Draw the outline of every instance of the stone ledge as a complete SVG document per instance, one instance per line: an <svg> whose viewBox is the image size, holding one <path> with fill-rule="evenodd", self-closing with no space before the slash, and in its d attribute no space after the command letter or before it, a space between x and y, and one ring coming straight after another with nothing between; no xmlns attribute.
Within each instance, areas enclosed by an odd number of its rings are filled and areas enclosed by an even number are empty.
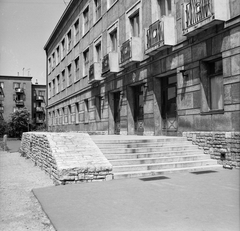
<svg viewBox="0 0 240 231"><path fill-rule="evenodd" d="M38 132L27 132L23 133L20 151L22 155L30 158L34 161L36 165L40 167L47 172L56 184L60 184L75 183L97 181L108 180L112 180L112 166L91 138L88 133L60 133Z"/></svg>

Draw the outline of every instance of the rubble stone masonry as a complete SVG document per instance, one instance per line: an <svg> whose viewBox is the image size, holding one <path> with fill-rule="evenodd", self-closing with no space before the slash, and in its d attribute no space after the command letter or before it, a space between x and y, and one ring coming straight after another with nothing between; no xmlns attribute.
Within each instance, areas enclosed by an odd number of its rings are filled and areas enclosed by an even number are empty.
<svg viewBox="0 0 240 231"><path fill-rule="evenodd" d="M216 159L217 159L219 164L221 164L225 165L225 164L236 167L240 167L240 132L183 132L183 136L188 137L186 138L194 144L195 144L199 146L199 148L204 149L204 153L206 154L210 154L211 158Z"/></svg>
<svg viewBox="0 0 240 231"><path fill-rule="evenodd" d="M43 170L48 173L55 183L56 184L61 184L76 183L97 181L112 180L112 166L88 134L84 133L59 133L37 132L27 132L23 133L20 150L22 155L31 158L35 163L38 166Z"/></svg>

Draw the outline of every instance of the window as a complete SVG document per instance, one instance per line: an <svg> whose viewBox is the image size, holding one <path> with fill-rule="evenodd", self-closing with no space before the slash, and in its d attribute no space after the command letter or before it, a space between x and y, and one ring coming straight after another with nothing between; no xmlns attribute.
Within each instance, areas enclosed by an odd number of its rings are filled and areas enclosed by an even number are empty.
<svg viewBox="0 0 240 231"><path fill-rule="evenodd" d="M48 98L51 98L51 83L49 83L48 86Z"/></svg>
<svg viewBox="0 0 240 231"><path fill-rule="evenodd" d="M71 105L69 105L68 108L68 124L71 124Z"/></svg>
<svg viewBox="0 0 240 231"><path fill-rule="evenodd" d="M99 42L99 43L95 45L95 61L97 62L101 62L102 57L101 50L101 42Z"/></svg>
<svg viewBox="0 0 240 231"><path fill-rule="evenodd" d="M139 12L136 13L132 16L129 18L131 27L131 35L134 37L140 37L140 32L139 17Z"/></svg>
<svg viewBox="0 0 240 231"><path fill-rule="evenodd" d="M48 74L51 72L52 68L52 62L50 57L48 60Z"/></svg>
<svg viewBox="0 0 240 231"><path fill-rule="evenodd" d="M63 106L62 111L62 124L65 124L65 108Z"/></svg>
<svg viewBox="0 0 240 231"><path fill-rule="evenodd" d="M95 23L101 16L101 0L94 0L95 15Z"/></svg>
<svg viewBox="0 0 240 231"><path fill-rule="evenodd" d="M61 61L65 56L65 38L64 38L61 43Z"/></svg>
<svg viewBox="0 0 240 231"><path fill-rule="evenodd" d="M41 90L39 90L38 92L38 96L39 95L44 97L45 95L45 91Z"/></svg>
<svg viewBox="0 0 240 231"><path fill-rule="evenodd" d="M4 82L0 82L0 86L3 90L4 86Z"/></svg>
<svg viewBox="0 0 240 231"><path fill-rule="evenodd" d="M223 100L224 99L223 94L224 96L223 87L223 70L222 59L216 59L214 60L206 61L202 63L201 70L201 90L203 99L202 100L202 112L215 111L223 110L224 103Z"/></svg>
<svg viewBox="0 0 240 231"><path fill-rule="evenodd" d="M60 111L61 110L57 109L57 124L61 124L60 117Z"/></svg>
<svg viewBox="0 0 240 231"><path fill-rule="evenodd" d="M14 82L13 85L13 89L20 88L21 84L16 82Z"/></svg>
<svg viewBox="0 0 240 231"><path fill-rule="evenodd" d="M110 33L111 47L111 51L116 52L117 52L118 43L117 34L117 29L116 29Z"/></svg>
<svg viewBox="0 0 240 231"><path fill-rule="evenodd" d="M84 65L83 66L83 75L86 76L88 75L89 67L89 49L87 49L83 54Z"/></svg>
<svg viewBox="0 0 240 231"><path fill-rule="evenodd" d="M76 113L75 112L76 120L75 118L76 123L79 123L80 119L79 121L79 115L80 117L79 112L79 103L75 103L75 107Z"/></svg>
<svg viewBox="0 0 240 231"><path fill-rule="evenodd" d="M68 53L71 49L71 48L72 44L71 46L72 41L72 37L71 30L67 33L67 51Z"/></svg>
<svg viewBox="0 0 240 231"><path fill-rule="evenodd" d="M56 93L60 92L60 75L58 75L57 78L57 84L56 89Z"/></svg>
<svg viewBox="0 0 240 231"><path fill-rule="evenodd" d="M60 50L59 45L56 49L56 65L58 65L60 61Z"/></svg>
<svg viewBox="0 0 240 231"><path fill-rule="evenodd" d="M84 112L84 121L85 123L89 123L89 104L88 99L85 99L84 102L84 107L85 105Z"/></svg>
<svg viewBox="0 0 240 231"><path fill-rule="evenodd" d="M52 94L54 97L55 93L55 79L53 79L52 84Z"/></svg>
<svg viewBox="0 0 240 231"><path fill-rule="evenodd" d="M101 120L101 107L102 97L101 96L97 96L95 99L95 103L96 115L96 119L97 121Z"/></svg>
<svg viewBox="0 0 240 231"><path fill-rule="evenodd" d="M161 15L159 15L161 19L164 16L169 16L173 13L172 12L171 0L158 0L159 14Z"/></svg>
<svg viewBox="0 0 240 231"><path fill-rule="evenodd" d="M68 85L69 87L72 83L72 68L70 63L67 68L68 72Z"/></svg>
<svg viewBox="0 0 240 231"><path fill-rule="evenodd" d="M78 80L80 78L79 67L79 57L77 57L74 62L75 64L75 80Z"/></svg>
<svg viewBox="0 0 240 231"><path fill-rule="evenodd" d="M89 29L89 8L88 7L84 10L83 15L83 35L86 34Z"/></svg>
<svg viewBox="0 0 240 231"><path fill-rule="evenodd" d="M55 68L56 64L56 63L55 60L56 62L55 57L55 53L53 53L52 56L52 68Z"/></svg>
<svg viewBox="0 0 240 231"><path fill-rule="evenodd" d="M63 70L62 73L62 90L65 89L66 85L65 76L65 70Z"/></svg>
<svg viewBox="0 0 240 231"><path fill-rule="evenodd" d="M79 20L77 20L74 24L74 39L75 45L79 40Z"/></svg>

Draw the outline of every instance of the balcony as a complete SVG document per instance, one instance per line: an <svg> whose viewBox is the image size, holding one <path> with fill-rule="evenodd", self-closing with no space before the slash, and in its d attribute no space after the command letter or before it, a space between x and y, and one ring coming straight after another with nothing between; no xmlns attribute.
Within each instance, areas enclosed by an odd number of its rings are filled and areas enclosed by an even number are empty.
<svg viewBox="0 0 240 231"><path fill-rule="evenodd" d="M201 1L189 0L188 3L184 3L183 6L183 35L188 36L192 36L198 33L202 30L204 30L217 24L219 24L229 19L229 15L228 13L229 9L228 0L207 0Z"/></svg>
<svg viewBox="0 0 240 231"><path fill-rule="evenodd" d="M159 51L163 49L167 48L176 44L175 25L174 21L174 17L169 16L165 16L160 20L162 21L159 20L150 25L146 32L146 40L147 42L145 52L146 55L154 55Z"/></svg>
<svg viewBox="0 0 240 231"><path fill-rule="evenodd" d="M4 107L2 106L0 106L0 113L3 113L4 111Z"/></svg>
<svg viewBox="0 0 240 231"><path fill-rule="evenodd" d="M36 101L44 101L44 96L40 95L37 95L36 97Z"/></svg>
<svg viewBox="0 0 240 231"><path fill-rule="evenodd" d="M36 112L42 112L43 113L44 112L44 108L42 107L36 107Z"/></svg>
<svg viewBox="0 0 240 231"><path fill-rule="evenodd" d="M103 57L102 66L102 76L106 77L107 76L111 74L119 72L119 65L118 52L111 52L109 53Z"/></svg>
<svg viewBox="0 0 240 231"><path fill-rule="evenodd" d="M101 64L100 62L96 62L92 64L89 69L89 83L92 83L102 80L101 71Z"/></svg>
<svg viewBox="0 0 240 231"><path fill-rule="evenodd" d="M15 92L18 94L24 94L24 89L22 88L15 88Z"/></svg>
<svg viewBox="0 0 240 231"><path fill-rule="evenodd" d="M24 101L22 100L15 100L16 104L16 106L24 106Z"/></svg>
<svg viewBox="0 0 240 231"><path fill-rule="evenodd" d="M133 64L134 63L142 61L142 51L141 46L142 48L141 38L139 37L131 37L131 38L123 43L120 50L121 52L121 60L120 67L125 67Z"/></svg>

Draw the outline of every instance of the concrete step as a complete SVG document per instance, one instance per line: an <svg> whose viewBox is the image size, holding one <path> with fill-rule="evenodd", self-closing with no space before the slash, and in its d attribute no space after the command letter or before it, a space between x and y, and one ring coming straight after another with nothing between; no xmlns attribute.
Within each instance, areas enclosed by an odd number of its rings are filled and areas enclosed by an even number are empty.
<svg viewBox="0 0 240 231"><path fill-rule="evenodd" d="M112 165L115 166L120 166L133 165L148 164L163 163L176 162L193 161L210 159L210 157L204 154L195 154L195 155L177 156L167 157L163 157L155 158L157 157L151 158L147 158L129 159L123 159L109 160Z"/></svg>
<svg viewBox="0 0 240 231"><path fill-rule="evenodd" d="M198 150L198 148L197 146L189 145L181 145L174 146L176 145L170 145L172 146L154 147L147 147L129 148L116 148L114 147L110 149L111 148L100 148L103 153L105 154L112 153L112 154L115 153L121 154L126 153L147 153L161 151L180 151L192 149Z"/></svg>
<svg viewBox="0 0 240 231"><path fill-rule="evenodd" d="M156 170L167 169L184 168L189 167L204 166L214 164L216 163L216 161L209 159L205 159L207 160L193 161L184 161L165 163L161 163L147 164L131 165L113 166L113 170L114 174L118 172L122 172L139 171Z"/></svg>
<svg viewBox="0 0 240 231"><path fill-rule="evenodd" d="M203 151L200 149L197 150L193 149L188 149L190 150L176 151L162 151L154 152L148 153L150 152L144 153L133 153L115 154L104 154L109 161L114 160L129 159L148 158L167 157L173 156L177 156L184 155L182 156L197 154L203 154Z"/></svg>
<svg viewBox="0 0 240 231"><path fill-rule="evenodd" d="M213 170L217 169L223 166L216 164L211 164L213 165L199 166L187 167L179 168L167 169L155 170L139 171L119 172L114 174L114 179L117 180L115 179L133 178L137 178L153 176L159 176L171 173L175 173L177 172L179 173L188 171L189 172L204 171Z"/></svg>
<svg viewBox="0 0 240 231"><path fill-rule="evenodd" d="M115 144L115 143L110 144L102 143L96 143L99 148L102 149L112 149L114 145L114 148L134 148L151 147L163 147L176 146L187 145L191 145L191 142L187 141L183 141L181 142L173 142L175 143L167 142L165 143L161 142L157 142L139 143L119 143Z"/></svg>

